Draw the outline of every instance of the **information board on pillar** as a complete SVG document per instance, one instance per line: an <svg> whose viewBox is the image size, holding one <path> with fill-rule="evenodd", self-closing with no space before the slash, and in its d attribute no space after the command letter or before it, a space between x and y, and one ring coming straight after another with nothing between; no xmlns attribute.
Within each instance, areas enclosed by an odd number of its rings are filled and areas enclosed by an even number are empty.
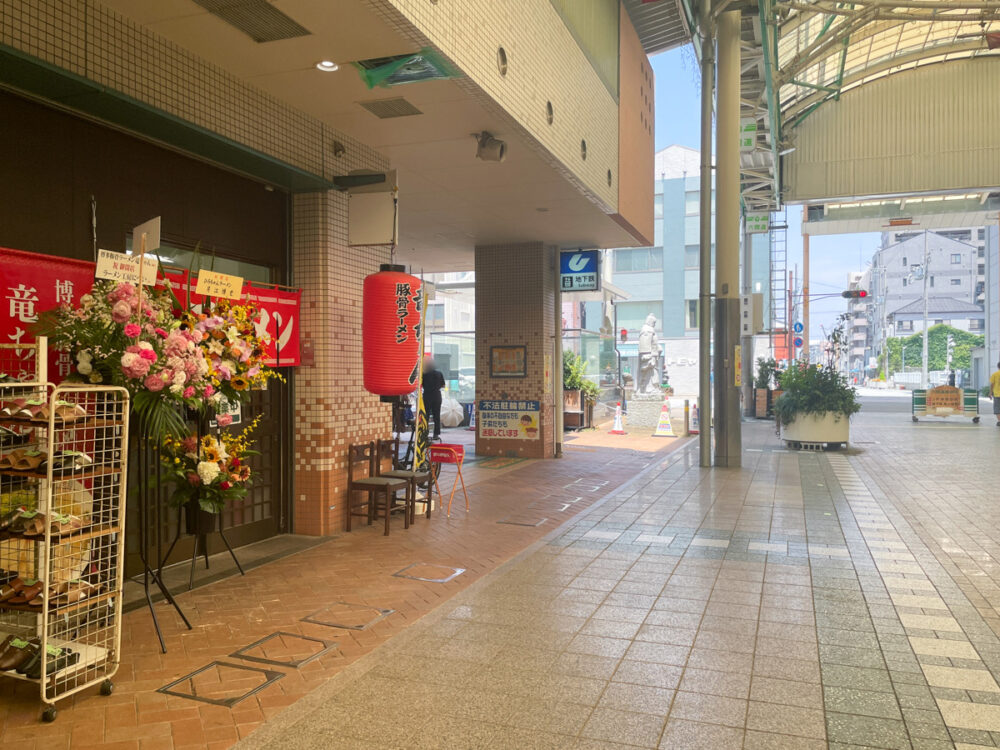
<svg viewBox="0 0 1000 750"><path fill-rule="evenodd" d="M563 292L584 291L600 291L600 275L599 271L600 259L600 250L595 250L563 252L560 255L560 287Z"/></svg>
<svg viewBox="0 0 1000 750"><path fill-rule="evenodd" d="M491 439L510 439L537 440L539 436L540 401L518 400L480 400L478 405L477 426L480 437Z"/></svg>

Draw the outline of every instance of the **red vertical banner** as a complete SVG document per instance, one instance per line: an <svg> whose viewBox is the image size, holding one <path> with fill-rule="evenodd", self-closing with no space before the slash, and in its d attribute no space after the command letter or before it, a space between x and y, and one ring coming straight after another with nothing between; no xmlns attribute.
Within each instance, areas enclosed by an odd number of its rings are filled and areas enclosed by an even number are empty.
<svg viewBox="0 0 1000 750"><path fill-rule="evenodd" d="M39 320L39 314L65 303L76 306L83 295L91 291L94 281L94 263L4 248L0 248L0 292L3 298L0 302L0 342L7 344L31 344L35 339L30 328ZM36 368L33 349L14 349L14 359L5 357L2 367L17 371L0 373L23 379L33 378ZM59 383L72 372L74 365L68 352L59 352L49 349L48 380Z"/></svg>
<svg viewBox="0 0 1000 750"><path fill-rule="evenodd" d="M255 303L260 310L260 319L256 325L258 336L267 331L271 338L265 353L265 363L269 366L299 366L301 361L300 344L300 324L301 290L283 289L253 286L248 282L243 289L244 297Z"/></svg>

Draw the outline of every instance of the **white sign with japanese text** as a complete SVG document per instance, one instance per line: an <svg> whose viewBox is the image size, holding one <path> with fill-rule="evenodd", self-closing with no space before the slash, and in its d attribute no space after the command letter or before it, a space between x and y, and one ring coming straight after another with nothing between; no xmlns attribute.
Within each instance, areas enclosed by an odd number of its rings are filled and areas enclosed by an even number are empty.
<svg viewBox="0 0 1000 750"><path fill-rule="evenodd" d="M538 440L540 432L539 425L540 401L510 400L480 400L477 412L477 426L480 437L490 439L515 439Z"/></svg>
<svg viewBox="0 0 1000 750"><path fill-rule="evenodd" d="M122 253L100 249L98 253L98 260L95 273L95 277L99 279L107 279L122 283L139 284L139 257L135 255L127 255ZM146 255L143 259L142 282L143 286L153 286L156 282L158 264L155 256Z"/></svg>

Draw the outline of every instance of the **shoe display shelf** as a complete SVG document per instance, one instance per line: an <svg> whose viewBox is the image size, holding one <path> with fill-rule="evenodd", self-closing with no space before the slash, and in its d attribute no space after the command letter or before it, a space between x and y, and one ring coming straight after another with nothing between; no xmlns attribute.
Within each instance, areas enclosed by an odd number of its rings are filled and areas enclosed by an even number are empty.
<svg viewBox="0 0 1000 750"><path fill-rule="evenodd" d="M124 388L76 384L55 385L45 381L47 346L43 338L35 345L0 345L0 677L37 683L45 721L56 719L56 701L99 684L102 694L109 695L120 660L129 397ZM16 367L32 349L39 364L33 378Z"/></svg>

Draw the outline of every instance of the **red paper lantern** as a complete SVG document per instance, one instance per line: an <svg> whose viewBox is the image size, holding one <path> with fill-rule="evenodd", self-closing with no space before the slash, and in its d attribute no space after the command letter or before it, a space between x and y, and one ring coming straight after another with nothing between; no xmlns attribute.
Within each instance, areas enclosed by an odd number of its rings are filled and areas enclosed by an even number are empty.
<svg viewBox="0 0 1000 750"><path fill-rule="evenodd" d="M363 286L363 356L364 386L367 391L382 396L402 396L413 392L416 387L420 367L422 284L420 279L404 272L404 266L382 265L379 272L366 277Z"/></svg>

